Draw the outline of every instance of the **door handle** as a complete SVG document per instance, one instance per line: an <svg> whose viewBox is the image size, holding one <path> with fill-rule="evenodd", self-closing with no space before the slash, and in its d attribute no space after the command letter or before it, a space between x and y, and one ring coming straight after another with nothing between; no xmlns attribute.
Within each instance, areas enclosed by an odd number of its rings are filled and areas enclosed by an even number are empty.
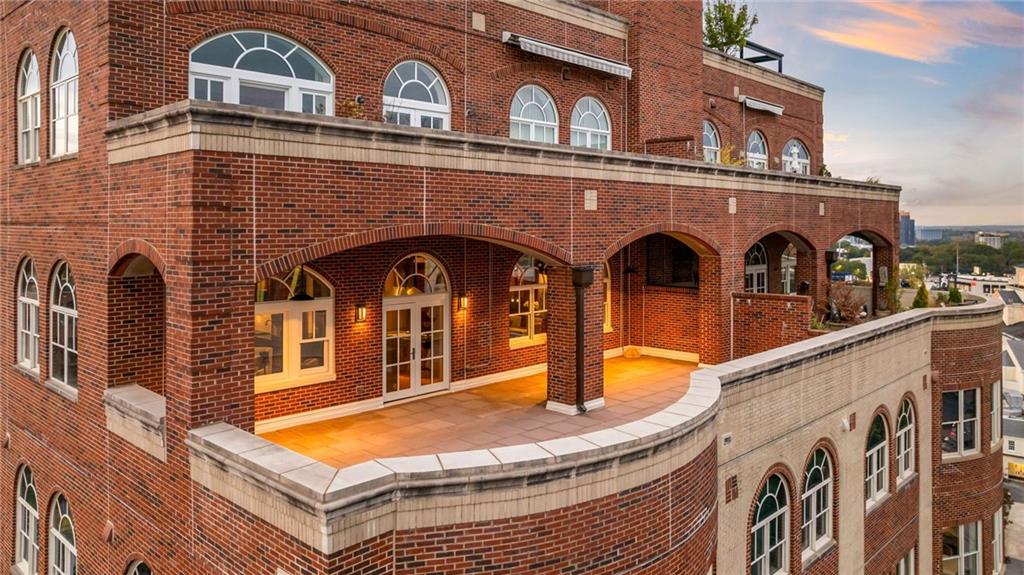
<svg viewBox="0 0 1024 575"><path fill-rule="evenodd" d="M413 345L411 347L411 358L412 360L416 360L416 347L417 346Z"/></svg>

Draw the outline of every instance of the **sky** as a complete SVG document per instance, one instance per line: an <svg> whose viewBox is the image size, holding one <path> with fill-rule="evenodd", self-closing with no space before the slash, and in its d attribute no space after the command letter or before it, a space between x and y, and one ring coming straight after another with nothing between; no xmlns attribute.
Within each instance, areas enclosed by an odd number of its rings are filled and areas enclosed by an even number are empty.
<svg viewBox="0 0 1024 575"><path fill-rule="evenodd" d="M867 0L849 1L747 0L760 19L750 39L784 53L784 72L825 88L825 162L834 176L857 179L873 177L902 187L901 208L909 210L919 226L950 225L1024 225L1024 0L1003 3L981 0L958 2L936 0L895 2Z"/></svg>

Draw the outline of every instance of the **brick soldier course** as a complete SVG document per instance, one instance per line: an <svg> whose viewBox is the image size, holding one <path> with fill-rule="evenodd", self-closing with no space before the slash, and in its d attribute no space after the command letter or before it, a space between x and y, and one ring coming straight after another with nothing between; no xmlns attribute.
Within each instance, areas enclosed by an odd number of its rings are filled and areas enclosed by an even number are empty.
<svg viewBox="0 0 1024 575"><path fill-rule="evenodd" d="M0 281L11 288L0 306L0 492L0 558L27 575L17 486L30 469L37 502L38 574L63 553L51 509L69 502L78 572L116 574L146 566L156 573L308 574L535 573L750 573L757 496L774 469L784 478L789 497L787 573L889 573L913 549L919 570L942 564L942 529L981 520L987 546L1000 496L999 454L987 434L991 385L999 378L998 308L910 311L826 336L810 329L810 314L829 291L826 251L848 234L873 244L875 310L882 302L880 269L896 270L899 187L816 176L823 166L823 88L702 47L700 2L485 0L460 2L169 0L89 2L2 2L3 52L9 79L20 78L34 56L39 75L38 157L25 158L23 104L34 100L15 80L0 84L4 96L3 189ZM437 301L445 354L439 394L546 371L548 408L569 418L602 409L604 357L638 353L703 364L680 401L640 421L580 436L476 452L393 458L336 470L253 434L383 406L388 305L384 290L390 272L411 254L439 264L447 288ZM190 68L191 51L226 34L258 30L309 54L331 77L317 114L240 104L228 80ZM253 358L268 347L253 336L256 286L294 274L322 279L330 288L325 376L295 382L257 378ZM444 83L446 130L387 124L386 77L406 61L418 61ZM814 552L802 552L803 487L806 464L820 446L833 463L830 543ZM942 391L979 388L979 453L959 459L941 458ZM529 342L509 340L510 276L525 255L541 273L547 311ZM558 143L510 139L510 109L518 89L533 84L551 95ZM887 413L890 496L864 509L865 433L875 412ZM754 129L767 140L767 169L703 162L704 122L740 157ZM606 150L572 146L575 106L588 97L603 106L609 126ZM915 407L915 472L909 479L896 477L896 415L907 397ZM18 287L32 268L38 292L38 363L25 360L22 317L28 297ZM767 255L763 293L746 292L748 254L759 244ZM75 333L53 293L68 280L57 269L73 275ZM783 173L792 139L808 152L806 174ZM52 120L68 111L58 96L73 77L77 124ZM77 63L77 75L55 67L55 52ZM50 343L74 332L72 354ZM77 142L63 147L65 125L77 127ZM77 380L70 380L60 360L77 362ZM782 255L791 244L797 257L785 272ZM224 80L224 98L214 98L209 83ZM982 554L985 570L997 563L990 545ZM750 102L782 107L780 116Z"/></svg>

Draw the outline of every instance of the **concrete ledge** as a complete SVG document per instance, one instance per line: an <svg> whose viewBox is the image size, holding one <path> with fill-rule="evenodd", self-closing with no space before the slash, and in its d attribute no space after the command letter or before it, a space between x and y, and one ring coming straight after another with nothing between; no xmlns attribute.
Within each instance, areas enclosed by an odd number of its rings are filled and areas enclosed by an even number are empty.
<svg viewBox="0 0 1024 575"><path fill-rule="evenodd" d="M166 461L166 439L165 435L166 401L164 397L137 385L128 385L106 389L103 398L106 414L106 425L108 430L161 461Z"/></svg>

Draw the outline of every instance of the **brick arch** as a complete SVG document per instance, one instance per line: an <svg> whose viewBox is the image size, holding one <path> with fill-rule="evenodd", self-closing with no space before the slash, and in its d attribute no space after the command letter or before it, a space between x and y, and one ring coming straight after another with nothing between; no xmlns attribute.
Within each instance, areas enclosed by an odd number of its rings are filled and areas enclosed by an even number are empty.
<svg viewBox="0 0 1024 575"><path fill-rule="evenodd" d="M153 566L152 562L138 552L136 551L129 554L124 562L120 572L121 574L128 575L130 569L135 566L136 563L144 563L152 568Z"/></svg>
<svg viewBox="0 0 1024 575"><path fill-rule="evenodd" d="M325 65L330 73L334 75L335 84L338 80L338 74L334 71L334 67L329 64L329 60L318 49L315 44L297 34L296 30L287 28L272 22L268 23L263 22L250 26L241 26L237 24L223 24L206 30L189 40L187 44L181 47L189 52L206 41L221 35L242 30L249 30L275 33L298 44L301 48L311 53Z"/></svg>
<svg viewBox="0 0 1024 575"><path fill-rule="evenodd" d="M695 227L684 224L660 223L646 226L633 231L620 238L610 245L604 252L602 260L607 260L616 253L631 243L646 236L658 233L669 235L683 242L700 256L716 256L721 254L721 248L709 235Z"/></svg>
<svg viewBox="0 0 1024 575"><path fill-rule="evenodd" d="M864 430L864 436L863 445L866 450L867 442L867 438L872 424L877 416L881 415L885 421L887 441L891 447L892 444L894 431L892 415L887 406L880 404L872 413L866 422ZM890 456L892 450L890 448Z"/></svg>
<svg viewBox="0 0 1024 575"><path fill-rule="evenodd" d="M778 475L783 478L788 499L787 504L789 515L788 525L789 567L789 572L799 572L796 568L800 563L800 550L796 543L799 532L796 519L798 511L802 511L797 504L798 495L795 490L795 486L799 485L791 469L785 463L777 462L768 468L758 483L749 506L746 522L744 526L746 546L744 550L745 574L750 575L750 554L752 546L752 530L760 492L772 475Z"/></svg>
<svg viewBox="0 0 1024 575"><path fill-rule="evenodd" d="M887 232L877 227L869 225L854 225L845 228L843 232L837 235L833 235L828 247L835 245L844 237L851 235L856 235L871 242L873 247L882 247L887 248L895 245Z"/></svg>
<svg viewBox="0 0 1024 575"><path fill-rule="evenodd" d="M183 14L215 11L268 12L300 16L315 20L328 21L395 39L441 58L458 71L466 72L462 62L448 50L433 43L425 41L416 35L387 23L350 14L336 8L316 5L304 2L266 2L262 0L240 0L227 4L220 0L172 0L167 4L168 14ZM237 29L238 26L222 27L206 32L198 41L226 31ZM286 30L274 29L273 25L261 23L258 27L272 31L292 35L295 30ZM304 43L305 46L316 52L314 48Z"/></svg>
<svg viewBox="0 0 1024 575"><path fill-rule="evenodd" d="M436 235L466 237L495 243L536 255L545 261L568 266L572 261L571 253L552 243L527 233L481 224L449 223L409 224L372 230L334 238L296 250L258 265L256 272L257 280L276 275L310 260L331 254L371 244L394 240Z"/></svg>
<svg viewBox="0 0 1024 575"><path fill-rule="evenodd" d="M158 250L151 244L145 240L133 238L124 241L113 250L108 257L107 268L109 275L119 275L124 272L123 268L131 256L136 255L140 255L145 257L151 262L162 277L166 277L166 266L164 261Z"/></svg>
<svg viewBox="0 0 1024 575"><path fill-rule="evenodd" d="M776 224L760 230L749 236L742 244L744 254L756 243L762 240L767 236L773 234L777 234L788 240L796 246L799 251L816 251L818 248L807 238L811 236L804 229L799 226L788 224Z"/></svg>

